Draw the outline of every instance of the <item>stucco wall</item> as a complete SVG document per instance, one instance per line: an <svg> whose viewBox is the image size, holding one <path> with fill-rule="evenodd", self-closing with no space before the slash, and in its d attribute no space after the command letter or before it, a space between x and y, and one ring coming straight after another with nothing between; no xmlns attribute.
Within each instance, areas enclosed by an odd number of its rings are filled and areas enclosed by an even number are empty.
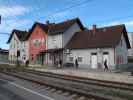
<svg viewBox="0 0 133 100"><path fill-rule="evenodd" d="M129 33L128 32L129 42L130 40L131 49L128 50L128 56L132 57L133 59L133 32Z"/></svg>
<svg viewBox="0 0 133 100"><path fill-rule="evenodd" d="M48 35L48 43L47 41L48 46L47 44L48 48L49 49L62 48L63 47L63 43L62 45L63 41L62 35L63 36L62 34L58 34L56 35Z"/></svg>
<svg viewBox="0 0 133 100"><path fill-rule="evenodd" d="M46 41L47 35L38 25L34 28L33 32L32 32L30 37L29 38L29 57L31 62L32 60L32 63L36 63L35 62L37 58L37 55L42 51L46 50ZM37 42L39 43L36 43Z"/></svg>
<svg viewBox="0 0 133 100"><path fill-rule="evenodd" d="M25 41L21 42L21 44L20 57L21 60L24 64L28 59L29 61L29 42L28 41Z"/></svg>
<svg viewBox="0 0 133 100"><path fill-rule="evenodd" d="M63 47L66 45L75 33L76 32L80 31L81 30L78 24L76 23L72 25L63 35Z"/></svg>
<svg viewBox="0 0 133 100"><path fill-rule="evenodd" d="M80 31L80 28L78 24L76 23L74 23L69 29L62 34L52 35L48 35L48 43L47 41L48 45L48 49L60 48L64 48L64 47L69 41L74 34L76 32Z"/></svg>
<svg viewBox="0 0 133 100"><path fill-rule="evenodd" d="M14 33L10 43L9 52L9 61L16 61L17 59L17 50L20 50L21 44L21 43L17 37L15 33Z"/></svg>
<svg viewBox="0 0 133 100"><path fill-rule="evenodd" d="M78 24L76 23L75 22L72 26L63 33L54 35L48 35L47 44L48 49L55 49L64 48L65 46L69 41L74 34L76 32L80 31L80 28ZM51 64L52 64L52 58L51 60L49 55L51 54L48 54L47 59L48 59L48 63ZM62 59L63 59L64 62L66 60L66 56L65 53Z"/></svg>
<svg viewBox="0 0 133 100"><path fill-rule="evenodd" d="M106 48L102 49L98 50L100 49L79 49L75 50L77 49L74 50L74 49L70 51L72 53L68 55L67 56L67 61L65 62L71 62L69 59L69 57L74 57L73 62L74 64L75 58L82 57L82 62L79 62L79 65L81 65L81 67L86 67L86 66L90 68L91 68L91 53L97 53L98 60L98 64L99 63L103 64L103 52L108 52L109 54L109 59L108 64L110 67L110 69L113 69L115 64L114 63L114 49L110 48ZM102 66L103 68L105 67L103 66Z"/></svg>
<svg viewBox="0 0 133 100"><path fill-rule="evenodd" d="M127 60L128 50L127 48L125 39L123 35L121 37L121 41L120 42L116 47L115 51L116 53L116 58L115 56L116 60L116 65L123 64L127 64Z"/></svg>

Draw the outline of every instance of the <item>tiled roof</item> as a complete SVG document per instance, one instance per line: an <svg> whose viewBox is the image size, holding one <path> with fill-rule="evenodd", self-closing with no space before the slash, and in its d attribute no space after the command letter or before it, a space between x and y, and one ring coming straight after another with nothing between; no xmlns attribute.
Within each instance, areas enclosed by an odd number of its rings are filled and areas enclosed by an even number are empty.
<svg viewBox="0 0 133 100"><path fill-rule="evenodd" d="M20 41L25 41L25 36L29 33L27 31L23 31L15 29L14 29L11 34L7 42L8 43L10 43L11 39L14 33L15 35L16 33L16 35Z"/></svg>
<svg viewBox="0 0 133 100"><path fill-rule="evenodd" d="M75 19L67 20L65 21L60 23L54 24L49 25L49 33L48 31L49 35L53 35L62 33L66 31L69 27L75 23L79 23L78 24L82 30L84 29L83 25L81 24L83 23L81 23L79 18L73 18Z"/></svg>
<svg viewBox="0 0 133 100"><path fill-rule="evenodd" d="M97 28L95 32L92 30L87 30L75 33L75 35L74 35L66 46L66 48L73 49L78 49L93 48L106 48L115 47L119 42L121 38L122 34L123 34L124 37L127 45L127 48L130 48L130 45L126 30L125 25L118 25L114 26L100 28Z"/></svg>
<svg viewBox="0 0 133 100"><path fill-rule="evenodd" d="M30 36L30 35L35 27L36 27L36 25L40 26L41 30L42 28L44 32L48 33L48 35L54 35L62 33L66 31L69 27L75 23L79 23L78 24L83 31L84 27L80 21L80 19L79 18L75 18L70 20L69 20L59 23L53 23L45 24L37 22L33 25L29 32L29 33L26 38L27 40Z"/></svg>

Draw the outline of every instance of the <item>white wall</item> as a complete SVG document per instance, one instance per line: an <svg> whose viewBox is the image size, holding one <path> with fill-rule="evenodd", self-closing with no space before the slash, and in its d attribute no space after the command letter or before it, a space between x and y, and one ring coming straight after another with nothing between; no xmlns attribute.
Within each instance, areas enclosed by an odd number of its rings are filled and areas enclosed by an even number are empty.
<svg viewBox="0 0 133 100"><path fill-rule="evenodd" d="M19 50L21 46L21 44L17 37L15 33L14 33L10 42L9 53L9 60L12 61L16 61L17 59L17 50Z"/></svg>
<svg viewBox="0 0 133 100"><path fill-rule="evenodd" d="M115 56L116 60L117 63L117 60L118 56L122 56L123 58L123 63L120 64L127 64L128 59L127 61L128 49L127 48L125 39L123 35L121 37L121 41L120 42L116 47L115 51L116 53L116 58Z"/></svg>
<svg viewBox="0 0 133 100"><path fill-rule="evenodd" d="M129 56L133 57L133 31L132 33L128 33L129 40L131 47L132 48L128 50L128 56Z"/></svg>
<svg viewBox="0 0 133 100"><path fill-rule="evenodd" d="M48 40L47 45L48 43L47 48L49 49L62 48L62 41L63 43L62 38L62 34L59 34L55 35L48 35Z"/></svg>
<svg viewBox="0 0 133 100"><path fill-rule="evenodd" d="M29 61L29 45L28 41L22 41L21 44L20 55L20 59L24 64L28 59Z"/></svg>
<svg viewBox="0 0 133 100"><path fill-rule="evenodd" d="M11 40L10 44L9 53L9 60L12 61L17 61L17 52L19 49L20 53L20 57L18 58L20 62L21 60L24 64L25 62L25 61L29 59L29 46L28 41L22 41L24 42L19 41L19 40L15 33L14 33ZM26 55L26 59L24 61L23 56Z"/></svg>
<svg viewBox="0 0 133 100"><path fill-rule="evenodd" d="M77 32L81 30L78 24L76 23L74 23L65 33L64 31L63 38L63 47L66 45L75 33L76 32Z"/></svg>
<svg viewBox="0 0 133 100"><path fill-rule="evenodd" d="M76 23L74 24L67 30L63 33L61 34L52 35L48 35L47 42L46 40L47 44L47 49L55 49L64 48L65 46L69 41L74 34L76 32L80 30L80 28L78 24ZM50 54L47 55L48 61L48 63L52 63L52 58L50 61L49 56ZM63 60L63 61L66 60L66 55L64 55Z"/></svg>
<svg viewBox="0 0 133 100"><path fill-rule="evenodd" d="M108 63L110 67L110 69L113 69L115 65L114 62L114 49L112 48L106 48L102 49L98 50L100 49L77 49L73 50L75 49L71 50L71 54L69 55L67 55L67 61L65 62L70 62L69 59L69 57L74 57L73 64L75 59L75 58L80 57L82 57L82 62L79 62L79 65L83 65L81 66L84 67L86 66L90 68L91 66L91 53L97 53L98 61L99 63L103 64L103 52L108 52L109 54L109 59Z"/></svg>
<svg viewBox="0 0 133 100"><path fill-rule="evenodd" d="M67 44L74 34L76 32L80 31L80 28L78 24L76 23L74 23L69 29L62 34L52 35L48 35L48 38L47 43L48 49L62 48L65 48L63 47Z"/></svg>

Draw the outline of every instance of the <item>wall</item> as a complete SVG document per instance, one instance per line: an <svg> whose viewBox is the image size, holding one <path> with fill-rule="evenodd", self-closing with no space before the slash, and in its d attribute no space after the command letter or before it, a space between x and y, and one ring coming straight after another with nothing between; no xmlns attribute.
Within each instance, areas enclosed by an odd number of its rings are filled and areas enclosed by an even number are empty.
<svg viewBox="0 0 133 100"><path fill-rule="evenodd" d="M46 50L46 40L47 36L45 32L37 25L34 29L33 32L32 32L30 37L29 38L29 50L30 60L32 60L32 63L36 63L35 62L37 58L37 55L42 51Z"/></svg>
<svg viewBox="0 0 133 100"><path fill-rule="evenodd" d="M27 41L22 41L21 44L20 57L22 62L25 63L28 59L29 61L29 42Z"/></svg>
<svg viewBox="0 0 133 100"><path fill-rule="evenodd" d="M128 56L132 57L133 59L133 32L129 33L128 34L129 40L131 47L132 48L128 50Z"/></svg>
<svg viewBox="0 0 133 100"><path fill-rule="evenodd" d="M76 23L74 24L65 32L64 31L63 38L63 47L66 45L75 33L76 32L80 31L81 30L78 24Z"/></svg>
<svg viewBox="0 0 133 100"><path fill-rule="evenodd" d="M16 61L17 59L17 50L20 50L21 45L20 47L21 44L15 33L14 33L10 42L9 53L9 61Z"/></svg>
<svg viewBox="0 0 133 100"><path fill-rule="evenodd" d="M116 60L116 65L125 64L127 64L127 60L128 50L127 48L125 39L123 35L121 36L121 40L118 45L117 45L115 50L116 54L115 56Z"/></svg>
<svg viewBox="0 0 133 100"><path fill-rule="evenodd" d="M47 41L48 45L48 49L62 48L63 46L62 42L63 44L63 40L62 36L64 35L60 34L56 34L58 35L48 35L48 43Z"/></svg>
<svg viewBox="0 0 133 100"><path fill-rule="evenodd" d="M74 34L76 32L80 31L80 28L78 24L76 23L75 22L72 26L63 33L61 33L54 35L48 35L48 39L47 44L48 49L55 49L64 48L65 46L69 41ZM52 59L50 59L50 55L49 53L47 59L48 57L48 63L52 63ZM62 59L64 60L62 61L66 60L66 56L65 53ZM62 53L64 52L60 52L60 56ZM57 56L58 58L58 55Z"/></svg>
<svg viewBox="0 0 133 100"><path fill-rule="evenodd" d="M110 67L110 69L113 69L115 64L114 63L114 49L112 48L106 48L102 49L98 50L100 49L75 49L74 51L74 49L70 51L72 53L69 55L67 55L67 61L65 62L70 62L69 57L74 57L73 62L74 63L75 58L80 57L82 57L82 62L80 62L78 63L82 66L80 67L89 67L90 69L91 65L91 53L97 53L98 61L98 62L103 64L103 52L108 52L109 54L109 62L108 63Z"/></svg>

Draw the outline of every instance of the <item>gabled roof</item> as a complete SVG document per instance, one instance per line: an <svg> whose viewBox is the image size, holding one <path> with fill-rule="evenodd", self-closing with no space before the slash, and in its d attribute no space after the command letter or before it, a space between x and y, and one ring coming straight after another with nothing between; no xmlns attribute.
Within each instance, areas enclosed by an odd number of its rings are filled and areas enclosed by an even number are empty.
<svg viewBox="0 0 133 100"><path fill-rule="evenodd" d="M25 37L28 33L29 32L25 31L14 29L11 34L7 42L7 43L11 43L10 42L13 36L13 34L17 34L16 35L20 41L25 41Z"/></svg>
<svg viewBox="0 0 133 100"><path fill-rule="evenodd" d="M120 42L122 34L123 34L124 37L126 42L127 48L130 48L130 45L126 30L125 25L118 25L114 26L106 27L96 29L95 33L93 30L87 30L75 33L75 35L74 35L66 46L66 48L73 49L78 49L93 48L105 48L116 47L116 45Z"/></svg>
<svg viewBox="0 0 133 100"><path fill-rule="evenodd" d="M26 38L27 40L29 38L32 32L36 26L37 25L45 32L49 34L50 35L54 35L59 34L64 32L71 26L75 23L77 23L83 31L84 27L81 22L79 18L75 18L70 20L69 20L59 23L55 23L57 24L53 23L45 24L37 22L36 21L30 30Z"/></svg>
<svg viewBox="0 0 133 100"><path fill-rule="evenodd" d="M28 39L36 26L38 25L43 31L47 33L48 31L48 24L44 24L39 22L35 22L32 27L29 31L28 36L27 34L26 39Z"/></svg>
<svg viewBox="0 0 133 100"><path fill-rule="evenodd" d="M49 27L49 33L48 31L49 35L54 35L59 34L64 32L71 26L75 23L77 23L83 31L84 27L81 22L79 18L75 18L73 19L64 21L64 22L59 23L55 24L51 24Z"/></svg>

